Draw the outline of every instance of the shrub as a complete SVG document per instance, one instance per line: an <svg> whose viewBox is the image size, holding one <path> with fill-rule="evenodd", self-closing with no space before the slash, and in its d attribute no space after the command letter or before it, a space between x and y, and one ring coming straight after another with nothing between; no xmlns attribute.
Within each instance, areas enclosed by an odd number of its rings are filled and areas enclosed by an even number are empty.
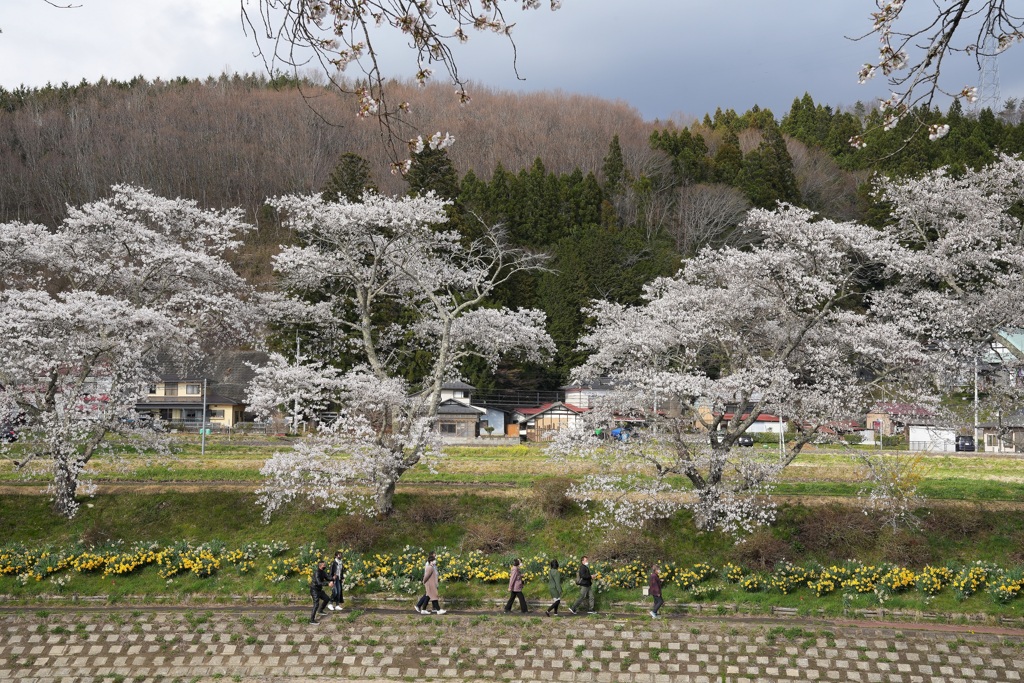
<svg viewBox="0 0 1024 683"><path fill-rule="evenodd" d="M826 557L852 557L863 555L865 550L871 547L879 529L879 525L873 515L867 515L861 510L833 503L825 506L809 508L799 521L795 538L806 551Z"/></svg>
<svg viewBox="0 0 1024 683"><path fill-rule="evenodd" d="M922 515L921 526L928 532L947 536L956 540L963 540L979 534L991 531L993 526L991 518L986 515L979 504L972 505L947 505L933 506Z"/></svg>
<svg viewBox="0 0 1024 683"><path fill-rule="evenodd" d="M878 540L878 547L883 560L894 564L911 567L922 567L933 560L933 553L926 540L920 534L901 529L894 531L888 527L880 533Z"/></svg>
<svg viewBox="0 0 1024 683"><path fill-rule="evenodd" d="M544 514L554 517L561 517L570 511L575 504L567 495L567 491L572 483L570 479L562 477L540 479L534 485L534 499L538 507Z"/></svg>
<svg viewBox="0 0 1024 683"><path fill-rule="evenodd" d="M361 515L344 515L335 520L326 528L326 537L330 548L349 547L360 552L367 552L377 547L387 534L384 524L377 520Z"/></svg>
<svg viewBox="0 0 1024 683"><path fill-rule="evenodd" d="M750 536L733 548L730 554L731 560L745 567L756 567L762 569L772 569L776 563L793 556L793 550L789 543L775 537L768 529L761 529Z"/></svg>
<svg viewBox="0 0 1024 683"><path fill-rule="evenodd" d="M595 558L602 561L615 562L638 560L644 563L649 563L661 559L662 549L658 543L634 529L619 528L610 532L592 553Z"/></svg>
<svg viewBox="0 0 1024 683"><path fill-rule="evenodd" d="M467 525L462 541L462 545L464 549L481 551L490 554L498 554L510 551L514 545L523 539L523 533L520 526L510 521L493 520L486 522L474 522Z"/></svg>
<svg viewBox="0 0 1024 683"><path fill-rule="evenodd" d="M438 496L428 496L416 498L403 508L401 513L403 517L413 524L419 523L429 525L443 524L453 522L458 518L459 512L458 506L450 497Z"/></svg>

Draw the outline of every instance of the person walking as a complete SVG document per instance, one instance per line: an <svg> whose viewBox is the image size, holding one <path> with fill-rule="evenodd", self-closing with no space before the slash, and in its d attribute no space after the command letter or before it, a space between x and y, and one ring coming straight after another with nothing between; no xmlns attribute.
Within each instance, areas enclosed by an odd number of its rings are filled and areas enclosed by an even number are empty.
<svg viewBox="0 0 1024 683"><path fill-rule="evenodd" d="M316 618L317 614L324 615L330 600L323 590L324 586L330 584L330 579L326 570L324 560L319 560L311 575L310 586L310 592L313 602L313 609L310 616L310 624L318 624Z"/></svg>
<svg viewBox="0 0 1024 683"><path fill-rule="evenodd" d="M576 614L579 609L581 609L584 602L588 602L588 614L595 614L595 600L592 585L593 581L589 566L589 561L587 556L583 556L577 576L576 583L580 588L580 593L577 599L569 609L572 614Z"/></svg>
<svg viewBox="0 0 1024 683"><path fill-rule="evenodd" d="M659 575L659 566L656 562L652 567L649 579L648 589L649 595L653 597L653 609L649 612L652 618L660 618L658 613L664 602L662 595L662 581Z"/></svg>
<svg viewBox="0 0 1024 683"><path fill-rule="evenodd" d="M342 610L344 601L343 590L343 584L344 570L342 558L342 553L338 550L330 566L329 577L332 583L332 602L327 608L333 611L336 610Z"/></svg>
<svg viewBox="0 0 1024 683"><path fill-rule="evenodd" d="M517 558L511 562L509 581L508 588L509 586L510 597L504 609L504 613L510 613L514 602L518 598L522 614L528 611L525 597L523 593L523 582L522 573L520 567L520 560Z"/></svg>
<svg viewBox="0 0 1024 683"><path fill-rule="evenodd" d="M428 608L428 603L432 601L432 606L435 614L442 615L448 611L439 607L439 597L438 590L439 574L436 565L436 555L431 552L424 568L424 576L422 580L424 587L424 594L417 603L415 609L419 614L428 615L432 612Z"/></svg>
<svg viewBox="0 0 1024 683"><path fill-rule="evenodd" d="M561 576L559 570L559 564L557 559L552 559L550 563L548 575L548 586L550 595L553 599L553 603L549 606L545 612L546 616L558 615L558 608L562 597Z"/></svg>

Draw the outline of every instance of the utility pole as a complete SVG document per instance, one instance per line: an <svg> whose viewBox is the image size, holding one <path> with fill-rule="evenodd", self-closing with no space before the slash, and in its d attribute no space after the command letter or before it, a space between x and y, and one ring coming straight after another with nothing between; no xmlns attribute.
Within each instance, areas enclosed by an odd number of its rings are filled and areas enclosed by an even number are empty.
<svg viewBox="0 0 1024 683"><path fill-rule="evenodd" d="M297 435L298 433L299 411L299 404L297 396L294 402L294 409L292 425L293 433ZM297 366L300 362L300 340L298 331L296 331L296 347L295 360Z"/></svg>
<svg viewBox="0 0 1024 683"><path fill-rule="evenodd" d="M204 377L203 388L203 402L201 426L201 455L205 457L206 428L207 418L207 379Z"/></svg>
<svg viewBox="0 0 1024 683"><path fill-rule="evenodd" d="M980 451L978 406L979 404L978 383L979 371L979 358L976 352L974 366L974 387L973 434L975 445L975 452Z"/></svg>

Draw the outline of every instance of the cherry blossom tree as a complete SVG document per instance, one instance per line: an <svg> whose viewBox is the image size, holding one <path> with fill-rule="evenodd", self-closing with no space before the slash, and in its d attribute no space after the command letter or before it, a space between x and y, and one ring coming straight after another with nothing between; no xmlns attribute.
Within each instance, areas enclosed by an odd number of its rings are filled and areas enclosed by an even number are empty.
<svg viewBox="0 0 1024 683"><path fill-rule="evenodd" d="M1024 395L1019 379L1020 353L1005 335L1024 326L1024 229L1018 208L1024 199L1024 159L1003 154L992 165L953 176L944 168L911 180L879 179L878 197L890 205L891 222L884 228L886 239L900 246L889 259L890 274L898 276L898 283L876 297L877 305L892 315L898 315L934 348L934 361L947 374L946 384L970 384L977 363L985 364L988 376L982 397L982 410L991 415L1013 411ZM948 403L939 417L961 425L972 420ZM1001 367L992 368L989 360Z"/></svg>
<svg viewBox="0 0 1024 683"><path fill-rule="evenodd" d="M835 433L842 421L856 419L875 387L927 358L920 344L899 320L878 313L865 287L871 272L894 248L875 229L822 219L805 210L784 206L775 211L753 210L743 228L763 234L763 243L745 252L732 248L708 249L685 263L677 276L655 280L645 288L646 302L636 307L598 301L590 312L599 323L582 341L593 354L577 374L581 377L610 376L618 389L586 416L575 429L560 431L551 449L557 458L588 458L600 464L598 473L571 487L573 498L592 506L596 523L637 524L684 506L692 510L698 527L741 533L772 519L771 507L764 499L779 474L810 443ZM764 412L783 417L789 430L785 447L768 450L738 447L737 441ZM627 441L602 441L595 429L629 421L642 422Z"/></svg>
<svg viewBox="0 0 1024 683"><path fill-rule="evenodd" d="M931 109L938 94L974 102L977 98L977 88L971 85L949 87L943 83L942 74L947 59L965 55L973 58L981 71L981 60L998 54L1024 39L1024 17L1013 13L1004 0L952 0L935 3L918 14L908 9L906 0L875 0L878 11L871 14L872 30L859 38L877 37L879 44L878 60L864 64L858 75L862 84L880 72L887 78L892 91L890 98L880 103L886 118L885 128L894 127L901 119L919 108ZM949 125L935 124L929 128L929 137L934 140L945 136L949 131ZM855 136L850 142L855 146L864 146L863 137Z"/></svg>
<svg viewBox="0 0 1024 683"><path fill-rule="evenodd" d="M239 211L206 211L191 201L163 199L135 186L114 186L109 198L68 210L67 218L52 230L38 225L18 223L0 224L0 303L6 319L0 329L0 411L23 417L18 443L6 445L20 469L45 460L53 473L54 511L70 519L77 511L81 483L94 456L100 452L116 457L134 444L139 450L160 446L153 430L142 430L133 408L155 377L158 362L196 355L204 339L224 343L252 337L252 316L245 300L250 294L248 286L230 267L223 255L240 244L236 239L248 229ZM147 438L125 444L109 438L118 433Z"/></svg>
<svg viewBox="0 0 1024 683"><path fill-rule="evenodd" d="M409 102L392 102L385 82L394 75L383 72L380 45L395 35L407 41L417 82L424 84L431 79L435 69L441 69L453 83L459 102L468 103L467 81L460 71L453 49L458 44L467 42L473 32L490 32L506 37L511 48L515 69L515 43L512 38L513 23L506 16L510 9L533 10L541 6L541 0L480 0L337 0L330 2L319 0L241 0L243 24L252 33L257 49L272 74L280 64L298 74L300 69L311 65L319 68L336 90L359 97L358 117L378 119L393 162L398 170L407 154L397 147L398 129L410 107ZM362 76L352 80L345 80L350 67L357 68ZM547 0L552 11L559 9L561 0Z"/></svg>
<svg viewBox="0 0 1024 683"><path fill-rule="evenodd" d="M267 515L300 495L322 505L389 514L397 482L407 470L438 455L434 422L444 380L458 376L460 363L474 356L493 364L508 353L538 361L555 347L544 329L545 316L541 311L487 307L487 296L516 273L544 268L545 257L508 246L503 229L485 226L480 237L471 241L444 228L446 203L430 193L422 197L390 198L367 192L360 203L329 203L316 196L288 196L271 201L304 244L284 249L273 261L284 292L275 309L282 319L301 326L306 339L306 358L350 361L343 370L301 358L290 364L279 358L258 372L249 392L253 407L264 414L296 400L301 406L339 405L339 418L289 451L276 453L263 468L265 482L259 493ZM415 355L424 368L415 382L407 382L399 373Z"/></svg>

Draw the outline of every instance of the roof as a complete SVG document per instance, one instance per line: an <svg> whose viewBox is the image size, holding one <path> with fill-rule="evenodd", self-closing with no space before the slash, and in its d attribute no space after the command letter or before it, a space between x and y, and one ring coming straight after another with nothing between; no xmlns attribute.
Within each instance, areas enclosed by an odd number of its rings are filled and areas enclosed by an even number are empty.
<svg viewBox="0 0 1024 683"><path fill-rule="evenodd" d="M908 416L925 417L931 415L931 411L921 406L909 403L893 402L883 402L874 405L868 412L871 413L882 413L894 416Z"/></svg>
<svg viewBox="0 0 1024 683"><path fill-rule="evenodd" d="M450 381L442 384L441 388L444 390L446 389L451 390L461 389L462 390L473 390L477 388L472 385L465 382L459 381Z"/></svg>
<svg viewBox="0 0 1024 683"><path fill-rule="evenodd" d="M755 421L762 422L778 422L781 420L778 416L766 413L759 413L757 416ZM723 415L723 420L728 421L733 419L735 413L728 413L728 412ZM741 420L745 420L749 417L750 413L745 413L741 416Z"/></svg>
<svg viewBox="0 0 1024 683"><path fill-rule="evenodd" d="M478 416L486 412L483 408L475 407L454 399L449 399L438 404L437 414L442 415L467 415Z"/></svg>
<svg viewBox="0 0 1024 683"><path fill-rule="evenodd" d="M514 411L528 417L533 417L542 413L561 408L567 409L571 412L578 414L588 413L588 409L576 406L575 405L561 402L553 402L534 407L519 407Z"/></svg>
<svg viewBox="0 0 1024 683"><path fill-rule="evenodd" d="M244 404L248 386L255 375L255 371L249 364L258 366L266 364L269 358L267 353L260 351L238 350L228 350L212 353L191 366L184 366L169 359L163 359L162 368L158 373L162 382L179 382L208 380L210 397L207 402L235 404ZM216 394L218 401L211 399Z"/></svg>
<svg viewBox="0 0 1024 683"><path fill-rule="evenodd" d="M568 384L561 386L560 390L565 391L580 390L584 389L609 391L615 388L616 385L615 380L609 377L593 378L583 379L576 383Z"/></svg>

